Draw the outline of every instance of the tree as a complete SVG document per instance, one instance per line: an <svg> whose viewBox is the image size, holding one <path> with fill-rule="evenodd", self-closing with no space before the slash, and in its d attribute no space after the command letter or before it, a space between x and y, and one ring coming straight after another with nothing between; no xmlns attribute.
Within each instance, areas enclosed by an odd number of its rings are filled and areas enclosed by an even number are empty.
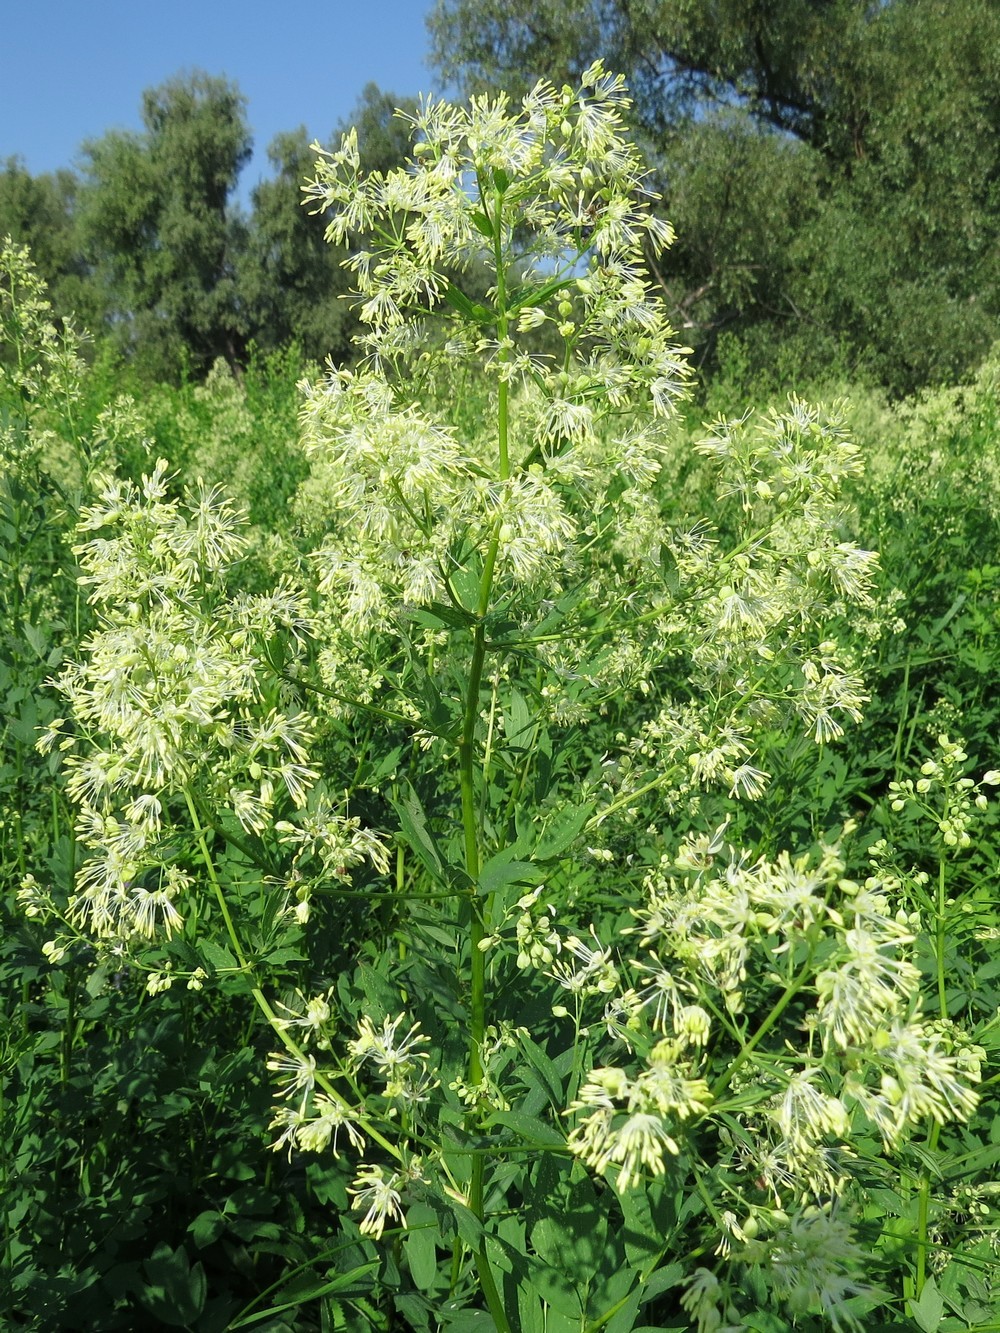
<svg viewBox="0 0 1000 1333"><path fill-rule="evenodd" d="M267 150L275 175L260 182L252 192L252 211L238 277L240 302L252 340L266 352L296 340L306 356L316 360L332 354L338 361L346 354L350 337L350 313L341 298L346 286L338 262L343 257L324 241L324 219L310 217L302 207L301 184L311 171L315 157L305 127L277 135Z"/></svg>
<svg viewBox="0 0 1000 1333"><path fill-rule="evenodd" d="M470 91L502 87L514 92L543 75L562 82L601 55L628 75L634 93L636 126L646 143L680 241L659 268L677 323L690 323L695 340L710 359L716 335L728 328L749 336L762 357L791 340L823 360L837 343L896 391L953 376L982 357L999 332L1000 176L1000 12L990 0L624 0L439 0L430 20L434 60L442 77Z"/></svg>
<svg viewBox="0 0 1000 1333"><path fill-rule="evenodd" d="M331 356L337 361L350 359L357 322L347 296L353 284L342 263L349 256L347 247L328 244L325 235L329 219L323 213L303 207L302 183L313 174L317 155L304 127L276 136L267 153L276 174L254 188L247 246L240 267L240 296L249 331L255 343L265 351L295 340L307 357L318 360ZM411 141L405 122L394 115L396 108L413 110L412 100L401 100L369 83L349 121L358 130L359 150L366 171L386 171L405 162ZM344 125L332 138L339 140Z"/></svg>
<svg viewBox="0 0 1000 1333"><path fill-rule="evenodd" d="M70 279L78 279L82 268L77 254L74 232L74 205L78 182L73 173L65 170L33 177L20 159L11 156L0 168L0 239L9 235L15 242L29 247L35 269L47 288L55 306L61 309L60 293Z"/></svg>
<svg viewBox="0 0 1000 1333"><path fill-rule="evenodd" d="M312 175L317 155L304 128L278 135L268 149L273 175L255 186L249 218L234 203L234 188L251 152L245 100L236 86L223 79L197 73L175 78L143 94L141 133L112 132L85 145L83 179L68 172L35 178L14 158L0 168L0 233L30 246L60 313L72 313L152 378L174 378L182 369L199 377L221 356L235 368L245 363L251 343L267 352L294 341L308 358L349 360L357 322L346 296L352 281L342 267L349 249L326 243L327 218L303 207L303 182ZM357 127L364 170L385 172L407 159L412 129L394 110L416 110L412 99L401 100L369 83L349 123Z"/></svg>
<svg viewBox="0 0 1000 1333"><path fill-rule="evenodd" d="M150 372L170 376L186 358L197 371L222 355L235 365L245 353L246 327L237 299L236 269L245 234L245 222L230 202L241 170L250 157L252 144L245 118L245 99L233 83L201 73L171 80L143 94L142 113L145 130L139 134L113 132L85 146L86 176L79 195L83 248L103 292L105 325L110 334Z"/></svg>

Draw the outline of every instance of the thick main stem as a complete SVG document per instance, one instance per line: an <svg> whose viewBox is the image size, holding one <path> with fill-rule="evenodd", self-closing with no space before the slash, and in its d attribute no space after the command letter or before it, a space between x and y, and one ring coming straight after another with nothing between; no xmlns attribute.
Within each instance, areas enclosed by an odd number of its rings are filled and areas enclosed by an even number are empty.
<svg viewBox="0 0 1000 1333"><path fill-rule="evenodd" d="M487 1017L486 958L482 946L489 933L488 902L478 884L481 868L479 807L476 794L475 735L479 718L481 686L487 648L485 623L490 607L500 543L501 519L495 520L480 579L477 611L459 751L465 868L471 882L470 963L470 1021L468 1063L468 1082L471 1089L481 1085L485 1073L482 1052ZM501 363L509 359L503 238L503 191L498 188L494 195L494 252L497 280L496 296L498 355ZM498 1333L509 1333L510 1326L491 1266L484 1233L475 1260L480 1287ZM501 484L509 479L509 387L501 375L498 387L497 422L498 474ZM485 1220L485 1155L473 1154L468 1205L479 1220ZM474 1109L469 1117L473 1126L478 1118Z"/></svg>
<svg viewBox="0 0 1000 1333"><path fill-rule="evenodd" d="M484 903L476 888L481 868L474 765L474 742L479 698L485 654L485 634L480 624L474 632L472 661L470 665L468 690L465 703L462 738L459 747L465 869L473 885L471 906L470 1031L468 1074L470 1086L475 1086L482 1080L483 1070L481 1050L485 1027L485 955L480 946L488 931L483 913ZM473 1210L481 1214L481 1199L479 1209L473 1201Z"/></svg>
<svg viewBox="0 0 1000 1333"><path fill-rule="evenodd" d="M482 944L488 933L486 900L477 890L480 871L479 820L475 784L475 734L479 716L479 704L486 649L485 619L490 608L500 541L500 519L496 519L480 577L477 616L459 749L465 868L472 885L470 940L470 1018L468 1080L471 1087L479 1086L484 1076L482 1048L486 1025L486 962ZM498 187L493 198L494 255L497 281L496 298L498 353L501 363L509 358L506 282L503 241L503 193ZM497 423L498 473L501 483L509 479L509 388L501 374L498 386ZM470 1206L481 1220L483 1212L484 1161L478 1153L473 1159Z"/></svg>
<svg viewBox="0 0 1000 1333"><path fill-rule="evenodd" d="M947 878L947 864L943 851L939 857L937 890L935 946L937 970L938 1000L942 1020L947 1021L948 1015L945 962L946 940Z"/></svg>
<svg viewBox="0 0 1000 1333"><path fill-rule="evenodd" d="M494 255L497 282L496 295L498 358L501 364L509 361L507 299L505 261L503 245L503 193L498 188L495 197L494 236ZM505 482L510 474L509 456L508 425L509 386L501 373L498 385L498 446L500 479Z"/></svg>

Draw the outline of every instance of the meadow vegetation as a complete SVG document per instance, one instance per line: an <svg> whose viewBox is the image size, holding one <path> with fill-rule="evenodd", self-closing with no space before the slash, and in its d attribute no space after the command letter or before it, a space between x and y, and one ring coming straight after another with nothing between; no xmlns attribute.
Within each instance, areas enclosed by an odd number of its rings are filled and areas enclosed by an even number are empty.
<svg viewBox="0 0 1000 1333"><path fill-rule="evenodd" d="M673 243L627 125L627 87L597 62L572 86L538 82L520 99L424 100L409 113L414 163L366 172L353 135L316 161L306 193L349 256L362 334L352 366L308 364L294 347L216 362L203 380L150 384L108 355L81 356L81 334L53 311L28 251L10 240L0 250L0 552L2 740L0 1019L0 1310L10 1329L598 1333L1000 1329L998 786L1000 782L1000 355L993 351L966 380L900 397L835 371L788 378L737 335L718 343L719 374L699 384L645 263Z"/></svg>

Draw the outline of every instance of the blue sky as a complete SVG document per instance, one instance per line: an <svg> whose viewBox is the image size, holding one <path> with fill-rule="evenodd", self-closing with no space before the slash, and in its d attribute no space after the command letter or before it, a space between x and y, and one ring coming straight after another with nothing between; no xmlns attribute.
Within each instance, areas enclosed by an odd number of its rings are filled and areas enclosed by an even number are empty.
<svg viewBox="0 0 1000 1333"><path fill-rule="evenodd" d="M367 81L402 96L435 89L426 58L428 44L424 21L433 0L288 0L281 4L265 0L37 0L5 6L0 34L0 161L16 154L34 174L74 165L81 143L110 129L140 129L140 93L177 73L197 68L235 80L248 100L248 115L256 152L241 181L241 196L267 171L266 146L277 132L305 124L311 136L323 139L351 113Z"/></svg>

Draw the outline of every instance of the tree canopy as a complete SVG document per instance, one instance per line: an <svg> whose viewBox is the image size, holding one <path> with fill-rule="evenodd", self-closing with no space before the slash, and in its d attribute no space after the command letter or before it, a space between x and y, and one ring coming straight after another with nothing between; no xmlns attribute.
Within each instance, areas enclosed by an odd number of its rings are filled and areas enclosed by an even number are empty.
<svg viewBox="0 0 1000 1333"><path fill-rule="evenodd" d="M33 262L46 286L58 299L67 281L80 275L82 267L76 248L73 226L73 206L78 184L77 177L69 170L32 176L20 159L11 156L0 167L0 238L9 234L19 243L30 247Z"/></svg>
<svg viewBox="0 0 1000 1333"><path fill-rule="evenodd" d="M33 176L17 158L0 165L0 233L30 247L60 313L71 314L150 377L171 379L182 369L199 377L221 356L234 367L245 363L251 343L267 352L294 341L309 359L349 359L356 318L347 296L351 279L341 266L348 249L326 243L327 218L303 207L302 183L312 174L316 156L305 127L277 135L268 150L272 174L253 187L247 211L237 197L238 181L252 151L245 98L231 81L198 72L176 77L142 94L142 131L113 131L82 146L82 171ZM404 160L410 132L393 110L414 104L368 84L352 117L366 170L386 170Z"/></svg>
<svg viewBox="0 0 1000 1333"><path fill-rule="evenodd" d="M221 355L235 363L245 349L246 328L236 301L236 269L245 231L241 218L229 207L240 173L252 151L244 97L227 80L196 74L174 79L142 95L143 133L112 132L84 146L85 174L79 197L81 246L103 296L105 318L122 348L139 354L154 370L165 374L185 355L199 368Z"/></svg>
<svg viewBox="0 0 1000 1333"><path fill-rule="evenodd" d="M646 141L679 243L657 265L677 323L688 327L708 360L722 332L739 332L766 358L795 344L797 357L825 359L838 351L898 391L957 374L980 359L1000 334L998 188L1000 177L1000 10L989 0L619 0L439 0L430 20L434 60L442 77L470 91L501 88L516 92L543 75L561 83L600 55L627 74L633 90L636 127Z"/></svg>

